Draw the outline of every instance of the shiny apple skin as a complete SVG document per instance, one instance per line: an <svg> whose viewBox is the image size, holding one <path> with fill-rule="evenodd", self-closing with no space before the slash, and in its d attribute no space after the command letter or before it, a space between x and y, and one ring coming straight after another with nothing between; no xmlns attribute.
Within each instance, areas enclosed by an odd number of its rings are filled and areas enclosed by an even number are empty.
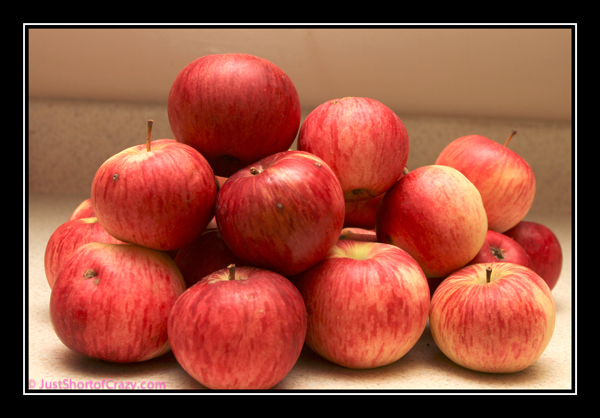
<svg viewBox="0 0 600 418"><path fill-rule="evenodd" d="M524 266L510 263L482 263L468 266L454 273L440 283L432 297L429 317L430 329L436 344L445 355L456 364L475 371L490 373L512 373L520 371L530 366L543 354L553 335L556 317L555 306L551 291L543 279L532 270ZM492 269L490 283L486 281L488 266Z"/></svg>

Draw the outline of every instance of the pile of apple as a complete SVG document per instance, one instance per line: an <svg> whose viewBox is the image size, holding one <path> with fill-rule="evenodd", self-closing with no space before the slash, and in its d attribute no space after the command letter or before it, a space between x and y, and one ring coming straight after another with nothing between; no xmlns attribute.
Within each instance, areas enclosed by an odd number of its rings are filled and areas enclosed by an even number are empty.
<svg viewBox="0 0 600 418"><path fill-rule="evenodd" d="M269 389L283 379L293 367L305 345L329 361L350 368L375 368L397 361L413 347L429 322L436 344L453 362L470 369L486 372L514 372L530 366L543 353L554 331L555 309L551 291L561 273L562 253L556 236L542 224L522 221L534 200L535 179L529 164L506 146L475 134L451 141L433 165L407 170L409 138L401 119L384 104L370 98L348 97L329 101L315 108L300 126L300 98L290 78L273 63L244 53L202 56L185 67L173 82L168 101L169 122L175 139L151 139L152 122L147 123L146 142L116 154L99 167L91 185L91 195L49 239L45 256L46 277L51 288L50 316L56 334L67 347L89 357L120 363L150 360L171 350L179 363L199 383L214 389ZM289 149L298 135L298 150Z"/></svg>

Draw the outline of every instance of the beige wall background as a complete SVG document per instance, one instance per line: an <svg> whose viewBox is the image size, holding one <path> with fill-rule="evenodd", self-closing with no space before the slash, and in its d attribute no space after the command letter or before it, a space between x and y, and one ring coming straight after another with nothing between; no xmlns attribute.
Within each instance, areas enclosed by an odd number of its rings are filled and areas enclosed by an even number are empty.
<svg viewBox="0 0 600 418"><path fill-rule="evenodd" d="M249 25L237 28L87 27L25 27L28 169L29 192L87 194L95 171L104 160L124 148L145 141L146 119L155 119L153 138L172 137L166 113L166 103L171 84L182 67L200 56L215 53L242 52L261 56L282 68L292 79L300 95L304 117L315 107L328 100L346 96L362 96L377 99L395 111L407 127L411 143L409 168L433 163L445 145L458 136L480 134L502 143L513 128L519 132L510 145L528 161L536 174L538 190L532 211L557 211L570 214L572 187L573 48L574 30L570 27L446 27L430 28L380 27L328 28L316 27L257 28Z"/></svg>

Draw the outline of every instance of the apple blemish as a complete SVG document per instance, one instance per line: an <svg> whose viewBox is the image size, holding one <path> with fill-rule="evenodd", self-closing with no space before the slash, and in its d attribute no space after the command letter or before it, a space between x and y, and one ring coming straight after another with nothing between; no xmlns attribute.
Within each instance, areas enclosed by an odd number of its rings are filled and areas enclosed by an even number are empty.
<svg viewBox="0 0 600 418"><path fill-rule="evenodd" d="M99 282L99 278L95 277L97 276L97 274L94 270L90 268L85 271L83 275L84 279L88 279L95 278L94 280L94 284L97 285Z"/></svg>
<svg viewBox="0 0 600 418"><path fill-rule="evenodd" d="M504 254L504 250L496 247L490 247L490 249L493 255L499 260L503 260L505 259Z"/></svg>
<svg viewBox="0 0 600 418"><path fill-rule="evenodd" d="M97 275L94 270L90 268L91 269L88 269L84 272L83 277L86 279L93 278L97 276Z"/></svg>

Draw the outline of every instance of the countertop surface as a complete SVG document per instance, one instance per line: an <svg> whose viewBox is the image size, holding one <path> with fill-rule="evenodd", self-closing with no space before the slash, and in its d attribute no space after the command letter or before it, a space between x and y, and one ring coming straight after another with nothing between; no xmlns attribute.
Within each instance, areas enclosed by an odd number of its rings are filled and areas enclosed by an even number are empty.
<svg viewBox="0 0 600 418"><path fill-rule="evenodd" d="M347 391L362 393L407 391L413 392L458 391L573 391L575 385L573 363L574 336L573 305L571 218L548 215L541 218L530 219L544 224L552 229L560 240L563 251L563 271L553 292L556 308L556 325L552 339L542 356L530 367L520 372L511 374L489 374L471 371L454 364L438 349L427 327L416 345L402 358L390 365L369 370L355 370L341 367L321 358L309 349L305 348L293 369L271 392L334 392ZM86 388L94 390L110 383L112 387L129 382L135 390L144 387L170 391L195 390L205 393L206 388L189 376L178 364L172 353L145 362L130 364L116 364L87 358L69 350L54 333L49 316L50 289L45 277L43 260L46 245L50 236L59 225L67 221L71 213L87 196L72 194L30 193L25 202L28 218L25 253L28 257L25 278L26 321L25 360L27 384L29 389L45 389L59 382L67 382L74 388Z"/></svg>

